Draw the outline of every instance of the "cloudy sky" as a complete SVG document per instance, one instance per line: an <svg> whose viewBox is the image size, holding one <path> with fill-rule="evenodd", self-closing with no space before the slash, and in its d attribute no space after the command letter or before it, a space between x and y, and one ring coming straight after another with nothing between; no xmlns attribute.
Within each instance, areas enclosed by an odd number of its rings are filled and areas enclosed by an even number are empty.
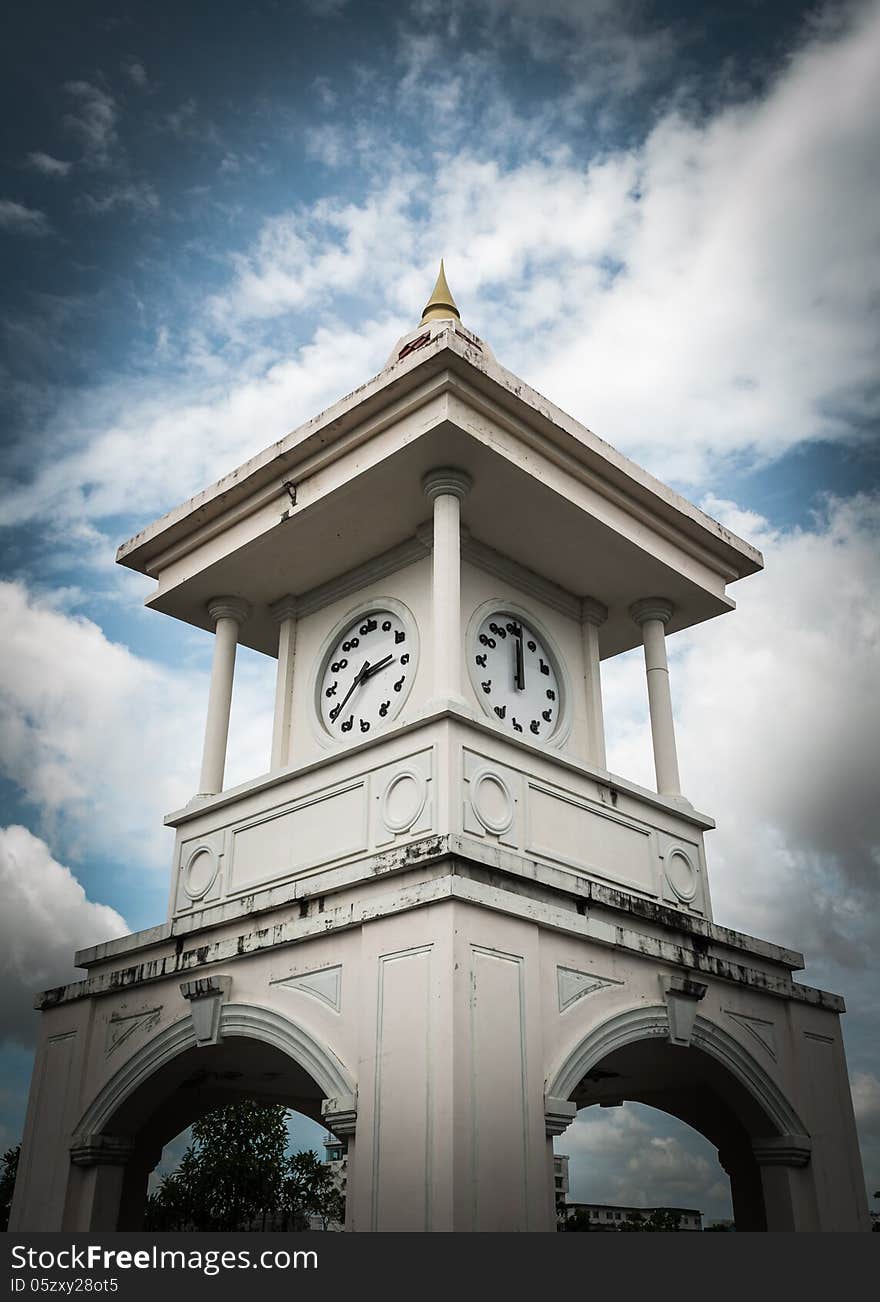
<svg viewBox="0 0 880 1302"><path fill-rule="evenodd" d="M34 1040L31 992L69 978L72 949L164 917L171 846L160 817L193 793L212 639L141 608L151 584L113 564L117 543L376 372L394 340L415 323L442 254L464 318L507 365L598 433L764 549L767 571L736 586L739 612L670 642L684 786L695 804L718 817L709 858L717 920L807 952L807 980L846 995L849 1064L871 1190L880 1187L880 1055L875 1014L878 940L878 552L880 4L744 0L502 0L389 3L376 0L189 0L179 5L43 1L13 4L0 91L5 129L0 209L3 296L0 711L2 1062L0 1145L19 1138ZM645 1109L586 1114L565 1137L577 1198L679 1202L722 1215L727 1203L712 1149L690 1131ZM605 668L612 769L651 783L642 667L632 655ZM271 665L245 653L236 684L230 781L264 771L270 730Z"/></svg>

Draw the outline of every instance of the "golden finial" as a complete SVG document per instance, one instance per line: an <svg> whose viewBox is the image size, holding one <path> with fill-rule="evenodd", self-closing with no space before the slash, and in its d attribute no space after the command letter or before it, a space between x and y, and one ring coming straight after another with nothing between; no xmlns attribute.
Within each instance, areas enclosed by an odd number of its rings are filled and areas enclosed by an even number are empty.
<svg viewBox="0 0 880 1302"><path fill-rule="evenodd" d="M445 275L443 260L441 259L439 273L432 293L424 309L420 324L424 324L432 320L448 318L452 315L460 320L460 313L455 303L447 283Z"/></svg>

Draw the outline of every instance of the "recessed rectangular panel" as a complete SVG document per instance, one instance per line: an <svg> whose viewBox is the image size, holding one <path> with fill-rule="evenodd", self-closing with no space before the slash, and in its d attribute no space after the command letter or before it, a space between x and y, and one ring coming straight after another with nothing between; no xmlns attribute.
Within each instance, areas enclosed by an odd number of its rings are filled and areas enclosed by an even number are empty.
<svg viewBox="0 0 880 1302"><path fill-rule="evenodd" d="M471 1046L472 1068L472 1134L473 1230L491 1232L528 1230L527 1147L528 1128L522 966L522 958L475 946L472 951Z"/></svg>
<svg viewBox="0 0 880 1302"><path fill-rule="evenodd" d="M373 1230L418 1232L431 1229L430 1187L431 1181L431 1047L430 998L431 946L380 957L378 968L379 981L373 1141Z"/></svg>
<svg viewBox="0 0 880 1302"><path fill-rule="evenodd" d="M367 798L365 781L358 781L350 786L321 794L301 802L292 808L232 831L230 894L303 872L365 850L367 843Z"/></svg>
<svg viewBox="0 0 880 1302"><path fill-rule="evenodd" d="M36 1121L31 1140L27 1171L19 1171L19 1179L26 1179L25 1214L30 1222L61 1226L69 1165L67 1159L59 1160L68 1142L65 1132L71 1100L71 1071L77 1032L73 1031L49 1038L37 1067L39 1075Z"/></svg>
<svg viewBox="0 0 880 1302"><path fill-rule="evenodd" d="M657 894L657 864L650 832L609 813L602 812L570 795L530 783L528 789L528 850L538 856L593 873L606 879L653 895Z"/></svg>

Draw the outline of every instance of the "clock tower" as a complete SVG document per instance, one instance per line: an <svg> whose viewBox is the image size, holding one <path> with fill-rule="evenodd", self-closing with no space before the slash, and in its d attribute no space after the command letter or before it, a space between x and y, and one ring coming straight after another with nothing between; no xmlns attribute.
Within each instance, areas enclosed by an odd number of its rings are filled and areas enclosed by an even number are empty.
<svg viewBox="0 0 880 1302"><path fill-rule="evenodd" d="M553 1231L553 1143L583 1107L635 1099L676 1114L710 1138L730 1179L739 1229L866 1229L867 1212L839 1023L842 999L795 982L800 954L717 925L712 917L704 839L713 819L692 807L680 785L666 649L669 635L734 609L727 585L762 568L761 555L512 375L461 320L442 267L419 324L397 342L380 374L121 546L117 560L157 581L147 605L214 637L201 778L190 802L165 819L176 833L168 917L162 925L77 954L83 980L38 996L42 1025L12 1224L21 1230L138 1228L147 1178L165 1143L204 1112L240 1097L279 1101L324 1122L348 1151L347 1230ZM643 647L656 781L650 791L606 767L600 663L635 647ZM237 645L243 644L277 661L272 744L264 772L229 790L223 784Z"/></svg>

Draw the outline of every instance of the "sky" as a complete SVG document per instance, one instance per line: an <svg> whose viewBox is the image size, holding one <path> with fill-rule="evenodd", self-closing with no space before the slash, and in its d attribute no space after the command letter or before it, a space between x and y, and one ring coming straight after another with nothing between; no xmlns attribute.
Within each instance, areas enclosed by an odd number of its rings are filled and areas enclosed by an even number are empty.
<svg viewBox="0 0 880 1302"><path fill-rule="evenodd" d="M869 1190L880 1189L880 1057L876 1016L880 803L878 383L880 275L880 4L615 0L288 1L148 3L11 3L3 66L0 201L0 438L0 736L0 990L0 1146L19 1139L35 1040L32 992L73 978L72 950L164 919L172 845L161 815L185 803L196 784L212 639L142 608L152 583L114 564L117 544L380 370L395 339L415 325L442 256L466 325L488 341L502 363L621 450L763 550L767 570L734 586L737 613L673 637L669 646L683 783L692 802L718 819L707 845L716 921L807 953L806 981L846 995L845 1039ZM631 1105L585 1112L557 1146L572 1154L573 1197L674 1203L730 1215L711 1146L673 1119ZM611 770L652 785L643 668L633 653L603 666ZM265 771L271 723L272 664L243 652L236 676L228 784Z"/></svg>

